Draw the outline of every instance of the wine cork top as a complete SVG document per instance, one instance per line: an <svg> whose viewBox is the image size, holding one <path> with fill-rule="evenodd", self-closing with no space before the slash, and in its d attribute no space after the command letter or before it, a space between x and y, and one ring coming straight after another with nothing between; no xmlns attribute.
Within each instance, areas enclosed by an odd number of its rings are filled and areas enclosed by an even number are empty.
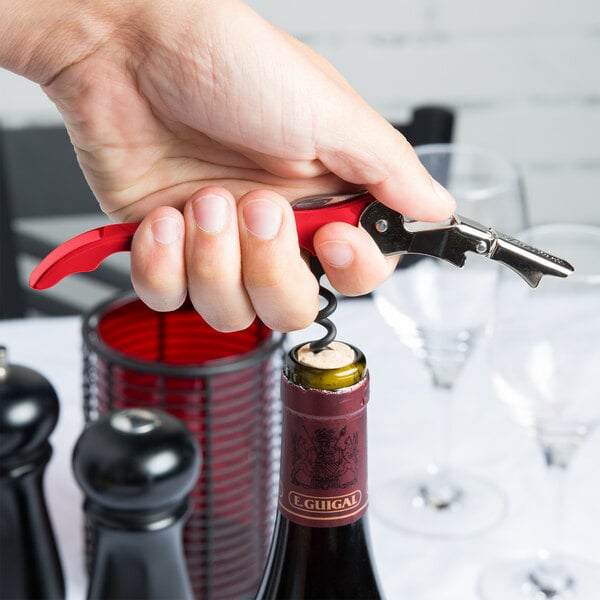
<svg viewBox="0 0 600 600"><path fill-rule="evenodd" d="M310 344L308 343L301 347L297 351L297 359L300 364L319 369L337 369L353 363L357 359L355 350L347 344L337 341L333 341L323 350L315 352L310 349Z"/></svg>

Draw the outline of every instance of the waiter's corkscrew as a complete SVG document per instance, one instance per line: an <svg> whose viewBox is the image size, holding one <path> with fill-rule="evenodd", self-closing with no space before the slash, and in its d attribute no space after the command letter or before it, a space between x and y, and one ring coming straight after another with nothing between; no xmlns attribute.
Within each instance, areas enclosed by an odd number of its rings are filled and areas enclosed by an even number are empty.
<svg viewBox="0 0 600 600"><path fill-rule="evenodd" d="M327 223L337 221L362 227L373 239L384 255L399 255L413 253L432 256L462 267L466 260L468 251L501 263L513 270L532 287L536 287L544 275L566 277L575 269L567 261L530 246L479 223L456 215L441 223L427 223L407 220L403 215L380 203L368 191L351 194L320 195L302 198L292 202L295 215L299 246L312 255L312 270L318 280L324 272L317 258L312 238L317 230ZM109 255L119 251L129 251L138 223L125 223L104 226L81 234L64 243L50 253L31 273L30 286L35 289L45 289L54 285L69 274L94 270ZM320 285L319 293L328 303L318 314L315 321L327 329L324 337L311 343L314 352L324 348L336 337L336 328L329 318L338 304L332 292Z"/></svg>

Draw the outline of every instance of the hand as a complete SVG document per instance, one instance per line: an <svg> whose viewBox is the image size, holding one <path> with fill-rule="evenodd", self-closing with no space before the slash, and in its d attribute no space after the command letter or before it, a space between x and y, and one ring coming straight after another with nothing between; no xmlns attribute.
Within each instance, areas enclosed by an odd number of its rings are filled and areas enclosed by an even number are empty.
<svg viewBox="0 0 600 600"><path fill-rule="evenodd" d="M453 213L453 200L425 171L407 142L382 117L373 111L323 58L268 23L238 0L177 0L170 2L115 3L124 8L107 11L98 44L50 77L43 88L62 113L86 178L105 212L116 220L143 220L134 238L131 259L132 279L139 296L155 310L174 310L189 296L195 307L213 327L224 331L245 328L257 314L271 328L284 331L306 327L318 311L317 284L298 248L293 214L288 201L301 196L366 188L383 203L417 220L441 220ZM315 248L331 283L343 294L354 295L369 292L392 272L396 260L383 258L368 234L346 224L329 223L315 235Z"/></svg>

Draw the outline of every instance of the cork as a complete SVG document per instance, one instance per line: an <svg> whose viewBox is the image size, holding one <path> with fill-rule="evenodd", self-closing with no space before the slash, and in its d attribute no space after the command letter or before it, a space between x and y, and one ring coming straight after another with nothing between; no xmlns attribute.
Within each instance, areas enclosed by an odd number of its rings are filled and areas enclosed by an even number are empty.
<svg viewBox="0 0 600 600"><path fill-rule="evenodd" d="M310 348L310 344L308 343L298 349L297 354L297 359L299 363L311 367L321 369L337 369L353 363L356 359L356 354L353 348L344 343L337 341L333 341L323 350L314 353Z"/></svg>

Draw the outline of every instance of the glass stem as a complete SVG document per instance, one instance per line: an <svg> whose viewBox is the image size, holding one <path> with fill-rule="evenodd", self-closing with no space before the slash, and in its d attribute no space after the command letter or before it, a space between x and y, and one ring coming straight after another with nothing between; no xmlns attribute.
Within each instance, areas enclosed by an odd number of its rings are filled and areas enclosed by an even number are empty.
<svg viewBox="0 0 600 600"><path fill-rule="evenodd" d="M551 487L550 509L549 520L546 530L546 538L539 554L539 561L529 574L530 582L547 597L561 597L575 584L567 569L562 556L565 552L565 481L567 468L576 449L577 445L571 438L554 435L550 432L538 431L538 437L543 451Z"/></svg>
<svg viewBox="0 0 600 600"><path fill-rule="evenodd" d="M565 535L565 488L566 466L558 464L546 464L551 486L551 509L549 515L551 520L547 529L546 539L542 549L542 556L547 557L551 562L555 562L557 555L564 551Z"/></svg>
<svg viewBox="0 0 600 600"><path fill-rule="evenodd" d="M453 394L454 384L464 361L454 356L439 356L429 356L427 363L431 374L434 394L437 406L435 407L438 417L438 423L436 439L433 446L433 454L431 464L438 473L448 471L452 464L453 410Z"/></svg>
<svg viewBox="0 0 600 600"><path fill-rule="evenodd" d="M435 438L432 445L432 453L430 465L432 470L439 474L445 473L451 468L452 462L452 439L453 395L451 386L443 386L434 381L434 393L436 405L434 408L437 416L437 425Z"/></svg>
<svg viewBox="0 0 600 600"><path fill-rule="evenodd" d="M452 356L451 358L429 360L428 365L432 376L433 390L437 405L435 408L438 421L437 434L432 445L432 459L428 467L429 478L420 491L421 498L429 506L436 510L444 510L454 507L460 500L462 492L455 484L449 475L452 462L452 426L453 408L452 404L454 382L459 371L460 366Z"/></svg>
<svg viewBox="0 0 600 600"><path fill-rule="evenodd" d="M543 453L551 487L552 503L550 516L552 520L547 530L547 536L542 554L549 557L556 553L564 552L565 534L565 480L568 467L581 442L579 438L561 433L548 428L539 428L538 433L538 439Z"/></svg>

